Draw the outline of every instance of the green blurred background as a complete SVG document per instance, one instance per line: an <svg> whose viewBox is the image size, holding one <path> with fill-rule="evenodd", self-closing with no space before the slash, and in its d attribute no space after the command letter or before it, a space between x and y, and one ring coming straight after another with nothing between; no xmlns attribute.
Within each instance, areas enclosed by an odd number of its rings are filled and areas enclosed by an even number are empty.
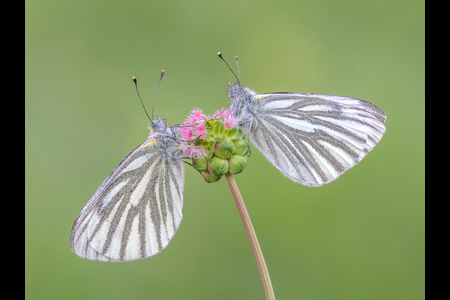
<svg viewBox="0 0 450 300"><path fill-rule="evenodd" d="M264 299L264 293L256 264L237 209L225 179L207 185L194 169L187 167L184 197L184 218L177 233L166 250L152 258L126 263L101 263L81 259L71 252L69 245L71 226L82 207L114 167L135 147L147 138L149 122L138 100L131 77L138 77L142 99L150 109L161 69L167 70L156 100L155 113L173 123L182 122L191 109L198 107L209 113L228 104L227 85L234 77L216 55L219 50L235 69L233 57L239 55L242 83L258 92L295 91L342 95L368 100L385 111L387 132L379 144L362 162L335 181L321 188L308 188L292 182L283 176L255 149L246 172L236 177L264 253L277 299L424 299L424 202L425 195L424 54L424 1L370 1L133 1L30 1L26 3L26 212L25 260L26 298L31 299Z"/></svg>

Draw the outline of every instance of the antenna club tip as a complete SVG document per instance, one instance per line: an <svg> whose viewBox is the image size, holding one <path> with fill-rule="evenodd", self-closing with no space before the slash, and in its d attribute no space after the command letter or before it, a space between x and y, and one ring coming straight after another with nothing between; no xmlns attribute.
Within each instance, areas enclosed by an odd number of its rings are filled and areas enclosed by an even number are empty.
<svg viewBox="0 0 450 300"><path fill-rule="evenodd" d="M161 75L164 75L165 74L165 70L162 70L161 73Z"/></svg>
<svg viewBox="0 0 450 300"><path fill-rule="evenodd" d="M217 54L221 59L222 57L222 56L221 52L218 52Z"/></svg>
<svg viewBox="0 0 450 300"><path fill-rule="evenodd" d="M132 79L136 84L137 80L135 76L133 76Z"/></svg>
<svg viewBox="0 0 450 300"><path fill-rule="evenodd" d="M237 63L238 60L238 56L235 56L235 60Z"/></svg>

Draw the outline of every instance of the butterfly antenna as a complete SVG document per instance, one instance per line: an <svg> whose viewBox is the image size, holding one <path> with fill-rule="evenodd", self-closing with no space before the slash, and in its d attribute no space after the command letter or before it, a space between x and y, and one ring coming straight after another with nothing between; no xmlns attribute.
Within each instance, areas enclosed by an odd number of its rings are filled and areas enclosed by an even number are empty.
<svg viewBox="0 0 450 300"><path fill-rule="evenodd" d="M161 72L161 76L156 89L153 103L152 110L152 120L153 118L153 114L154 108L156 97L157 92L160 84L165 73L165 70L162 70Z"/></svg>
<svg viewBox="0 0 450 300"><path fill-rule="evenodd" d="M238 56L235 56L235 61L237 65L239 78L239 84L241 79L240 73L238 61Z"/></svg>
<svg viewBox="0 0 450 300"><path fill-rule="evenodd" d="M222 56L222 55L219 51L217 54L220 58L227 66L232 73L234 75L240 85L240 77L239 79L228 64L224 59Z"/></svg>
<svg viewBox="0 0 450 300"><path fill-rule="evenodd" d="M137 94L139 98L143 108L147 116L152 123L153 125L153 122L152 120L149 116L144 105L139 93L137 84L137 80L135 76L133 76L132 79L134 81L136 89Z"/></svg>

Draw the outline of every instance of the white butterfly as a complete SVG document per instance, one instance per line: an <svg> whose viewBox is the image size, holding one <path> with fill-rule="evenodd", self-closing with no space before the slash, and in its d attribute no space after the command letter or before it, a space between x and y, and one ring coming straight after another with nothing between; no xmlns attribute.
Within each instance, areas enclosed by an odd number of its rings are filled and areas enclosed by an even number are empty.
<svg viewBox="0 0 450 300"><path fill-rule="evenodd" d="M168 244L179 227L182 217L184 178L184 168L182 151L174 134L167 121L159 118L153 119L148 140L141 144L122 160L106 179L83 208L73 224L70 241L72 251L82 258L100 261L128 261L150 257L162 251Z"/></svg>
<svg viewBox="0 0 450 300"><path fill-rule="evenodd" d="M239 81L235 84L230 82L228 92L231 102L231 113L239 120L238 125L249 137L252 142L276 168L280 170L285 176L298 183L308 186L316 187L330 182L336 179L347 170L359 162L380 140L385 132L384 123L386 119L385 113L375 105L360 99L340 96L306 93L286 92L259 94L248 88L241 86L240 79L235 78Z"/></svg>

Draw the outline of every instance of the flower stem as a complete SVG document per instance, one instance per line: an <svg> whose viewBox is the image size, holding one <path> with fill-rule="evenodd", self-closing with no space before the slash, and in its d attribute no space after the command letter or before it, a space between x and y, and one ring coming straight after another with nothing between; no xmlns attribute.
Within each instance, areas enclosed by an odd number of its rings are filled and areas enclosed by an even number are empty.
<svg viewBox="0 0 450 300"><path fill-rule="evenodd" d="M254 254L255 258L261 277L266 297L267 300L274 300L275 297L269 274L258 240L248 213L241 195L235 180L233 176L229 172L225 176L231 190L239 211L241 217Z"/></svg>

